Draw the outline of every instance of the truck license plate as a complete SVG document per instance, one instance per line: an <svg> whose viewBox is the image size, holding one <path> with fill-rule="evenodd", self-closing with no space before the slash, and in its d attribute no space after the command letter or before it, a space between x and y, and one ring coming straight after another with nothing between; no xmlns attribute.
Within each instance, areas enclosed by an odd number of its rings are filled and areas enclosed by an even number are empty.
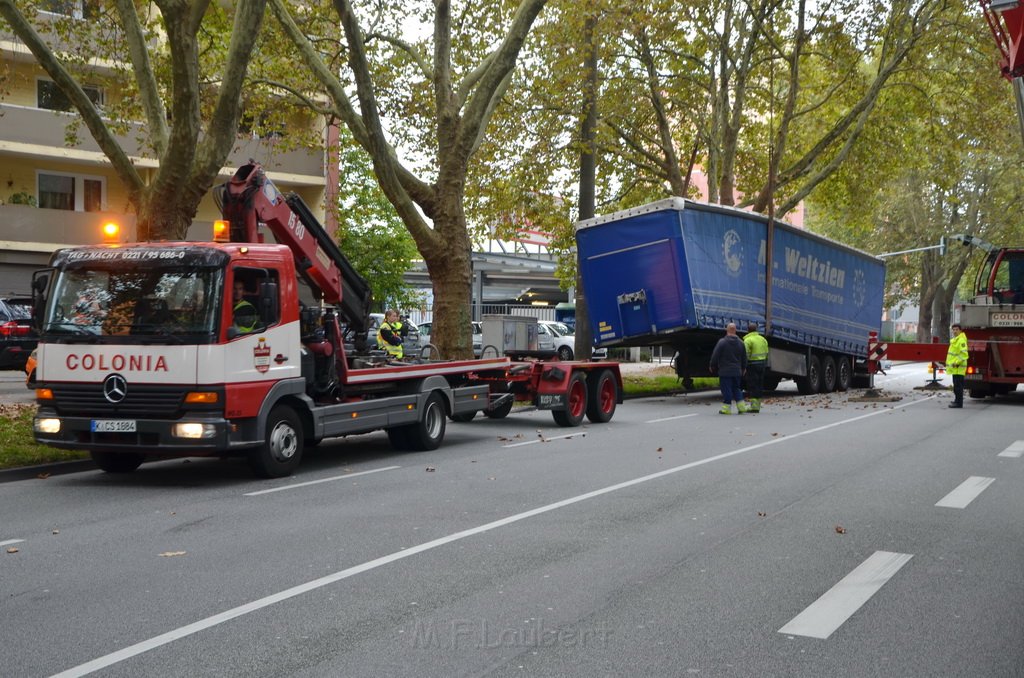
<svg viewBox="0 0 1024 678"><path fill-rule="evenodd" d="M538 398L538 408L543 409L563 408L565 405L565 396L562 394L541 394Z"/></svg>
<svg viewBox="0 0 1024 678"><path fill-rule="evenodd" d="M136 432L136 420L91 420L91 428L92 432L106 432L131 433Z"/></svg>

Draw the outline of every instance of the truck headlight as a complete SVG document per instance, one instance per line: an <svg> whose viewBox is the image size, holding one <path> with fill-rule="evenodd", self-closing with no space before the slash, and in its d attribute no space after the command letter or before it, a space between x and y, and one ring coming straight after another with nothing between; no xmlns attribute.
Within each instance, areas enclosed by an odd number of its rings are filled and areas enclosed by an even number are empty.
<svg viewBox="0 0 1024 678"><path fill-rule="evenodd" d="M59 433L61 429L61 420L57 418L36 418L34 421L34 430L39 433L54 434Z"/></svg>
<svg viewBox="0 0 1024 678"><path fill-rule="evenodd" d="M182 422L174 425L172 429L172 433L175 437L193 439L200 439L213 438L216 434L216 428L213 424L197 422Z"/></svg>

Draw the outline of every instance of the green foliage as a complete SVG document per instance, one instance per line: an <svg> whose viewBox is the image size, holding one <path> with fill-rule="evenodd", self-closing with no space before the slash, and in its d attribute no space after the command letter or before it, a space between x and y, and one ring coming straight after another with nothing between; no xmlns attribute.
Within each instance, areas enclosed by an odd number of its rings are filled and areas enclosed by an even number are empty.
<svg viewBox="0 0 1024 678"><path fill-rule="evenodd" d="M1014 217L1024 174L1020 138L1009 85L1001 79L993 62L994 44L983 22L972 12L965 13L962 3L952 3L939 23L911 59L913 68L896 76L879 98L879 115L874 115L844 165L809 199L807 223L817 231L874 253L892 252L938 244L940 237L970 232L998 245L1017 245L1024 239L1020 221ZM921 334L929 336L933 307L939 315L934 324L940 328L948 326L948 310L956 289L969 296L969 282L981 257L978 251L953 245L942 258L934 250L887 258L887 307L908 301L921 307Z"/></svg>
<svg viewBox="0 0 1024 678"><path fill-rule="evenodd" d="M339 247L355 268L369 283L379 310L390 307L406 309L421 306L423 298L402 280L418 253L414 241L375 180L369 160L364 152L350 140L346 144L344 138L340 147L340 184L338 212L339 229L337 236Z"/></svg>
<svg viewBox="0 0 1024 678"><path fill-rule="evenodd" d="M11 204L23 205L35 207L37 206L37 201L35 196L25 191L22 191L11 194L8 199L8 203Z"/></svg>

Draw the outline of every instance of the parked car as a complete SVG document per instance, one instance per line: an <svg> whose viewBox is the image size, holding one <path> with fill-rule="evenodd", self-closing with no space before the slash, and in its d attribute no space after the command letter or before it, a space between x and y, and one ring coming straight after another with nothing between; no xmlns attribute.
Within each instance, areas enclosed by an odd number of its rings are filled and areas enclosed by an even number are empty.
<svg viewBox="0 0 1024 678"><path fill-rule="evenodd" d="M482 351L483 330L481 323L476 321L471 321L472 329L472 345L475 358L480 358ZM431 335L432 321L418 324L419 337L422 345L426 345L431 343Z"/></svg>
<svg viewBox="0 0 1024 678"><path fill-rule="evenodd" d="M542 321L538 321L538 349L540 352L560 355L555 331Z"/></svg>
<svg viewBox="0 0 1024 678"><path fill-rule="evenodd" d="M575 355L575 338L573 330L567 324L557 321L551 321L543 320L539 322L540 327L545 329L551 334L559 359L568 361L574 359ZM592 351L592 358L597 359L602 359L607 357L607 349L595 347Z"/></svg>
<svg viewBox="0 0 1024 678"><path fill-rule="evenodd" d="M0 370L23 370L30 354L37 346L38 338L31 325L32 302L30 298L14 297L0 298Z"/></svg>

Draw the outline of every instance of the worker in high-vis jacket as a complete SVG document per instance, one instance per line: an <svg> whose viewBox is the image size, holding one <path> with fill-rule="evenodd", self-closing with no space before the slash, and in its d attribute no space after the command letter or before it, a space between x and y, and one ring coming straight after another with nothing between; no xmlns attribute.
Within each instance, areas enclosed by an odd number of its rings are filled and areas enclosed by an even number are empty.
<svg viewBox="0 0 1024 678"><path fill-rule="evenodd" d="M951 375L953 382L954 402L949 404L948 408L963 408L964 383L968 359L967 336L963 333L961 325L957 323L951 326L952 337L949 344L945 364L946 371Z"/></svg>
<svg viewBox="0 0 1024 678"><path fill-rule="evenodd" d="M377 345L379 349L386 351L389 357L400 361L404 356L403 340L400 334L399 315L395 309L390 309L385 312L384 322L380 324L377 334Z"/></svg>
<svg viewBox="0 0 1024 678"><path fill-rule="evenodd" d="M758 331L758 325L754 322L750 322L743 340L747 356L746 384L749 397L749 412L759 412L763 393L763 380L766 369L769 350L767 340Z"/></svg>

